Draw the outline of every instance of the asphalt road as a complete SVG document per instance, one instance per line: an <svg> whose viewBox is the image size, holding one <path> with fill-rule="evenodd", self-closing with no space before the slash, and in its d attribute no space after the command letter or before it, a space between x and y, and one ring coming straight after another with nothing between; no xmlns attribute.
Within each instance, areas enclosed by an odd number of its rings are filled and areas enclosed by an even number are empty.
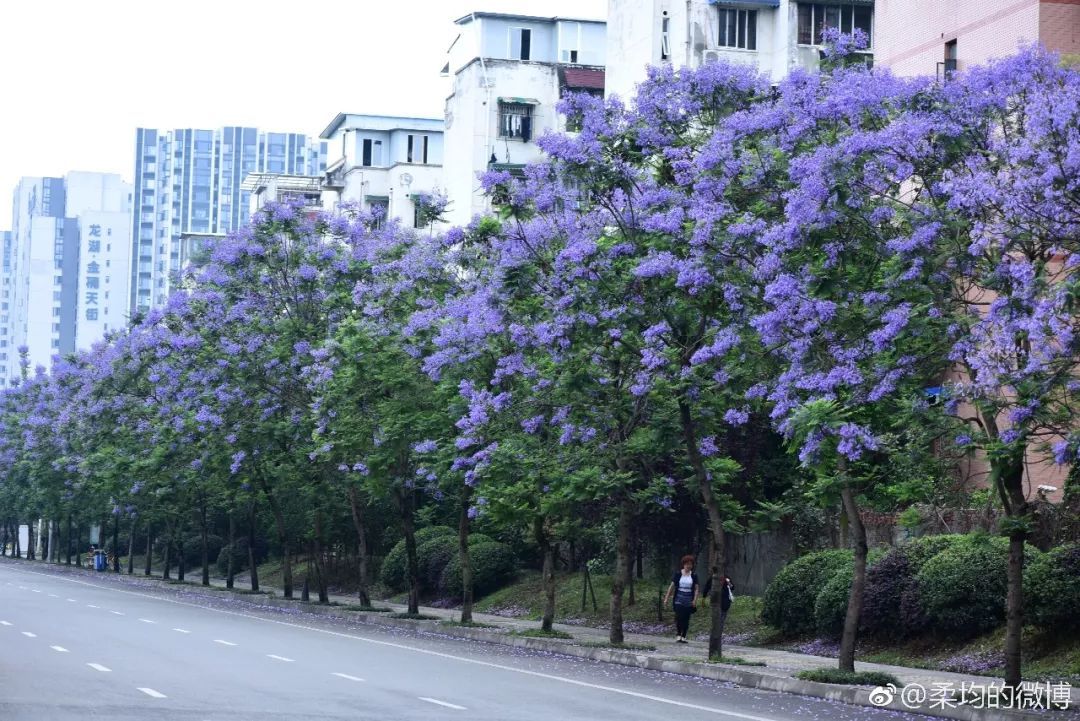
<svg viewBox="0 0 1080 721"><path fill-rule="evenodd" d="M731 686L722 683L371 625L353 626L323 618L259 610L242 603L229 603L86 574L56 573L0 560L0 720L9 721L157 720L259 719L378 721L450 720L533 721L653 721L660 719L731 721L866 721L927 718Z"/></svg>

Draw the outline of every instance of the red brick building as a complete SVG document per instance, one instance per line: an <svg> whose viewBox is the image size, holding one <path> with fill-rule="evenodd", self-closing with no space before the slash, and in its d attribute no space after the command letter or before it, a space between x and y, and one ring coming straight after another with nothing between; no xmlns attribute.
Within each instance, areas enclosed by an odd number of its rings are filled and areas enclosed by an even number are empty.
<svg viewBox="0 0 1080 721"><path fill-rule="evenodd" d="M877 0L875 4L875 64L888 67L899 75L916 75L941 74L1010 54L1023 44L1040 42L1050 50L1064 54L1080 53L1080 0L918 0Z"/></svg>

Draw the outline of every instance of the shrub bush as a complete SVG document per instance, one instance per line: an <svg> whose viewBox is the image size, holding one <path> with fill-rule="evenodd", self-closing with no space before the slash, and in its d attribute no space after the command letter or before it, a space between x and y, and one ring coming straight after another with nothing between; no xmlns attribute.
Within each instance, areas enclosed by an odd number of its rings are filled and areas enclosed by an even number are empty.
<svg viewBox="0 0 1080 721"><path fill-rule="evenodd" d="M837 571L852 564L853 555L850 550L828 550L808 554L786 565L771 582L765 592L762 613L763 620L786 635L808 634L815 631L815 604L817 596Z"/></svg>
<svg viewBox="0 0 1080 721"><path fill-rule="evenodd" d="M968 637L992 630L1004 621L1007 584L1008 540L998 537L970 536L935 555L926 562L916 576L919 596L919 606L932 630L957 636ZM1026 563L1032 563L1040 554L1032 546L1026 549Z"/></svg>
<svg viewBox="0 0 1080 721"><path fill-rule="evenodd" d="M830 579L823 586L815 599L813 612L815 625L818 635L827 638L838 638L842 633L854 574L852 566L848 565L837 569Z"/></svg>
<svg viewBox="0 0 1080 721"><path fill-rule="evenodd" d="M868 570L862 617L860 622L862 631L884 638L899 639L919 632L925 627L926 619L921 610L916 575L926 561L965 537L961 535L951 534L916 538L890 550Z"/></svg>
<svg viewBox="0 0 1080 721"><path fill-rule="evenodd" d="M239 536L231 548L229 544L224 544L217 555L216 566L218 572L222 577L226 576L228 569L228 556L231 551L234 555L234 573L239 573L248 570L248 538ZM261 563L266 557L267 550L265 544L256 541L256 563Z"/></svg>
<svg viewBox="0 0 1080 721"><path fill-rule="evenodd" d="M470 543L470 559L473 570L473 581L474 597L479 598L498 589L513 578L515 571L515 559L509 546L500 542L492 541L482 541L475 544ZM441 591L449 597L460 598L463 584L461 574L460 557L455 553L446 566L441 581Z"/></svg>
<svg viewBox="0 0 1080 721"><path fill-rule="evenodd" d="M393 591L402 591L408 588L408 570L405 540L401 539L392 548L385 558L380 573L380 580L388 588ZM417 546L418 562L420 558L419 547L434 539L448 536L456 544L456 531L446 526L430 526L417 530L414 535ZM421 583L423 583L424 568L421 562L420 567Z"/></svg>
<svg viewBox="0 0 1080 721"><path fill-rule="evenodd" d="M815 599L814 606L814 616L815 626L819 635L826 638L839 638L842 634L854 575L853 562L838 569L821 588ZM884 555L882 551L875 549L869 552L867 573L868 579L871 571L875 568ZM866 593L864 588L864 607Z"/></svg>
<svg viewBox="0 0 1080 721"><path fill-rule="evenodd" d="M426 593L437 589L441 580L443 572L450 559L458 553L458 539L456 535L440 535L430 539L418 545L417 552L421 589L421 593Z"/></svg>
<svg viewBox="0 0 1080 721"><path fill-rule="evenodd" d="M1052 549L1025 567L1024 590L1026 617L1031 623L1044 629L1071 631L1080 630L1080 544L1073 544Z"/></svg>

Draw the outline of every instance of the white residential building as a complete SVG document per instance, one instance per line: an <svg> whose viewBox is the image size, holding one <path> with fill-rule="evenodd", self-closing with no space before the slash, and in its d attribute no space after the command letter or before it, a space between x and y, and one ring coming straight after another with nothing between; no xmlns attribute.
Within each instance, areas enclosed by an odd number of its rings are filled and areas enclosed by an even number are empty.
<svg viewBox="0 0 1080 721"><path fill-rule="evenodd" d="M556 104L568 90L603 93L606 37L604 21L477 12L455 20L458 32L448 51L448 61L442 72L452 78L452 87L445 106L446 147L444 181L449 200L448 221L459 226L488 209L488 202L481 191L479 175L491 168L515 170L543 155L534 140L547 132L565 129L565 120L557 113Z"/></svg>
<svg viewBox="0 0 1080 721"><path fill-rule="evenodd" d="M366 210L379 210L385 218L398 220L406 227L417 227L416 207L412 197L418 193L444 193L443 178L444 137L442 120L437 119L339 113L319 136L327 145L327 166L323 184L323 207L334 210L343 203L354 203Z"/></svg>
<svg viewBox="0 0 1080 721"><path fill-rule="evenodd" d="M606 92L628 99L632 96L636 85L645 79L647 66L670 62L680 67L698 67L705 63L722 59L754 65L776 83L797 66L815 67L820 60L821 34L825 28L834 27L849 33L858 27L872 39L866 55L870 62L874 33L874 0L835 0L831 2L804 2L793 0L609 0L607 34L608 67Z"/></svg>
<svg viewBox="0 0 1080 721"><path fill-rule="evenodd" d="M40 365L49 368L53 356L88 347L110 331L122 327L127 321L131 259L131 226L132 186L113 174L73 172L62 178L23 178L14 191L13 227L9 249L5 249L0 317L0 382L6 384L20 373L17 348L26 344L31 368Z"/></svg>

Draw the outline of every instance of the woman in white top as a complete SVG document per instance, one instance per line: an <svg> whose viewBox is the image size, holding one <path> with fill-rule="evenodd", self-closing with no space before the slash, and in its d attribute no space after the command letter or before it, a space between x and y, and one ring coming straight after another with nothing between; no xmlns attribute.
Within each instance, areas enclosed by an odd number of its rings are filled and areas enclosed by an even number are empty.
<svg viewBox="0 0 1080 721"><path fill-rule="evenodd" d="M665 596L664 602L665 606L674 594L674 600L673 607L676 619L676 641L682 643L688 643L687 637L689 626L690 616L696 609L700 594L700 587L697 576L693 571L695 558L691 555L686 555L680 560L681 570L675 573Z"/></svg>

